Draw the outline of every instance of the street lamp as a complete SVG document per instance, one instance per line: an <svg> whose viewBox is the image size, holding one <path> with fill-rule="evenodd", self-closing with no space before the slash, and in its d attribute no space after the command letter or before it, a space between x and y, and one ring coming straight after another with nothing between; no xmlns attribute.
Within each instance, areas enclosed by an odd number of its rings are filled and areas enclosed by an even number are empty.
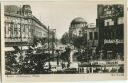
<svg viewBox="0 0 128 83"><path fill-rule="evenodd" d="M49 40L50 36L49 38L50 34L49 27L48 25L48 54L50 54L49 50L50 52L49 47Z"/></svg>
<svg viewBox="0 0 128 83"><path fill-rule="evenodd" d="M48 28L48 58L50 58L50 49L49 45L50 41L49 43L50 34L49 25ZM49 63L49 71L51 68L50 60L48 61Z"/></svg>
<svg viewBox="0 0 128 83"><path fill-rule="evenodd" d="M55 43L55 37L56 29L53 29L52 32L52 55L54 56Z"/></svg>

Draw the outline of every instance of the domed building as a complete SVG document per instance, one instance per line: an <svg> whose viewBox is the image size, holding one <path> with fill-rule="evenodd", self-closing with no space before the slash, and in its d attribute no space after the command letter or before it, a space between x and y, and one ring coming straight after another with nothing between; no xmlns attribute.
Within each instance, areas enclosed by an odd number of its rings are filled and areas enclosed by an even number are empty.
<svg viewBox="0 0 128 83"><path fill-rule="evenodd" d="M88 22L83 19L85 18L78 17L74 19L71 21L71 23L69 29L70 43L72 43L74 36L80 37L84 37L85 38L85 42L86 40L88 44L88 47L92 47L92 46L96 47L98 44L98 27L97 29L94 23L86 23Z"/></svg>
<svg viewBox="0 0 128 83"><path fill-rule="evenodd" d="M81 36L83 31L83 29L87 29L87 23L83 18L79 17L76 18L71 21L71 23L69 29L69 33L72 35Z"/></svg>
<svg viewBox="0 0 128 83"><path fill-rule="evenodd" d="M89 53L90 51L90 55L94 55L96 54L96 50L98 45L98 27L97 29L94 23L87 23L87 20L86 22L83 18L79 17L76 17L78 18L73 19L71 22L69 29L69 34L70 40L69 38L69 43L74 46L74 49L76 49L80 51L82 49L87 49L88 51ZM75 61L79 61L79 55L77 54L69 57L71 57L73 58L69 60L72 62ZM85 55L83 58L82 56L82 59L86 59Z"/></svg>

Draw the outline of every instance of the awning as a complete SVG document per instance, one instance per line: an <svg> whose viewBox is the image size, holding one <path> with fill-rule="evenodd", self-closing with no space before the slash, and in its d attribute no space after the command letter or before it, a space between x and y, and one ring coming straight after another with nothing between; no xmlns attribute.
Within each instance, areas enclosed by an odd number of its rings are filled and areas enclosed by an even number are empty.
<svg viewBox="0 0 128 83"><path fill-rule="evenodd" d="M16 50L12 47L5 47L5 51L14 51Z"/></svg>
<svg viewBox="0 0 128 83"><path fill-rule="evenodd" d="M27 46L18 46L20 50L28 50L30 48Z"/></svg>

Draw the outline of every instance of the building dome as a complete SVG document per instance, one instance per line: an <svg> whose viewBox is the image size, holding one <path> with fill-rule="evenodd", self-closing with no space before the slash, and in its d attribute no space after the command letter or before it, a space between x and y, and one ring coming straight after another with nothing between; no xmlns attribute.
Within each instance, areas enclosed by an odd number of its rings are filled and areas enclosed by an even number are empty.
<svg viewBox="0 0 128 83"><path fill-rule="evenodd" d="M31 16L32 15L31 6L29 5L23 5L22 10L24 16Z"/></svg>
<svg viewBox="0 0 128 83"><path fill-rule="evenodd" d="M29 5L23 5L22 10L24 12L32 13L31 8L31 6Z"/></svg>
<svg viewBox="0 0 128 83"><path fill-rule="evenodd" d="M79 17L78 17L74 19L73 19L69 28L69 33L79 36L81 36L83 31L83 30L87 29L87 23L83 18Z"/></svg>
<svg viewBox="0 0 128 83"><path fill-rule="evenodd" d="M73 24L86 23L87 23L83 18L79 17L78 17L74 19L73 19L71 23L71 26Z"/></svg>

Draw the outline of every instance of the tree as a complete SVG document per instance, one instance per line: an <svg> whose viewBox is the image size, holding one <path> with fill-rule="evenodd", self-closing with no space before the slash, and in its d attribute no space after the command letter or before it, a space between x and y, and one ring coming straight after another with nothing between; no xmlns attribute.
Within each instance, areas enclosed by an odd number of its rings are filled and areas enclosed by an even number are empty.
<svg viewBox="0 0 128 83"><path fill-rule="evenodd" d="M62 37L61 39L61 43L64 44L68 44L69 42L69 34L66 32L65 32Z"/></svg>
<svg viewBox="0 0 128 83"><path fill-rule="evenodd" d="M80 48L82 44L83 39L81 38L83 37L74 37L73 40L73 45L78 48Z"/></svg>
<svg viewBox="0 0 128 83"><path fill-rule="evenodd" d="M74 35L72 36L72 40L71 40L73 45L77 48L79 49L80 48L84 48L87 44L87 39L86 35L79 36Z"/></svg>
<svg viewBox="0 0 128 83"><path fill-rule="evenodd" d="M12 74L12 71L14 73L15 72L16 74L16 69L18 69L17 66L18 64L16 60L16 55L15 57L14 53L6 53L5 56L5 63L6 67L5 65L6 73L7 74Z"/></svg>
<svg viewBox="0 0 128 83"><path fill-rule="evenodd" d="M80 48L84 48L87 44L87 36L84 32L82 35L83 36L78 36L74 34L73 34L69 36L69 33L67 32L65 32L62 37L61 39L61 43L64 44L69 44L70 43L71 44L75 46L73 47ZM70 41L71 42L69 42L69 41Z"/></svg>

